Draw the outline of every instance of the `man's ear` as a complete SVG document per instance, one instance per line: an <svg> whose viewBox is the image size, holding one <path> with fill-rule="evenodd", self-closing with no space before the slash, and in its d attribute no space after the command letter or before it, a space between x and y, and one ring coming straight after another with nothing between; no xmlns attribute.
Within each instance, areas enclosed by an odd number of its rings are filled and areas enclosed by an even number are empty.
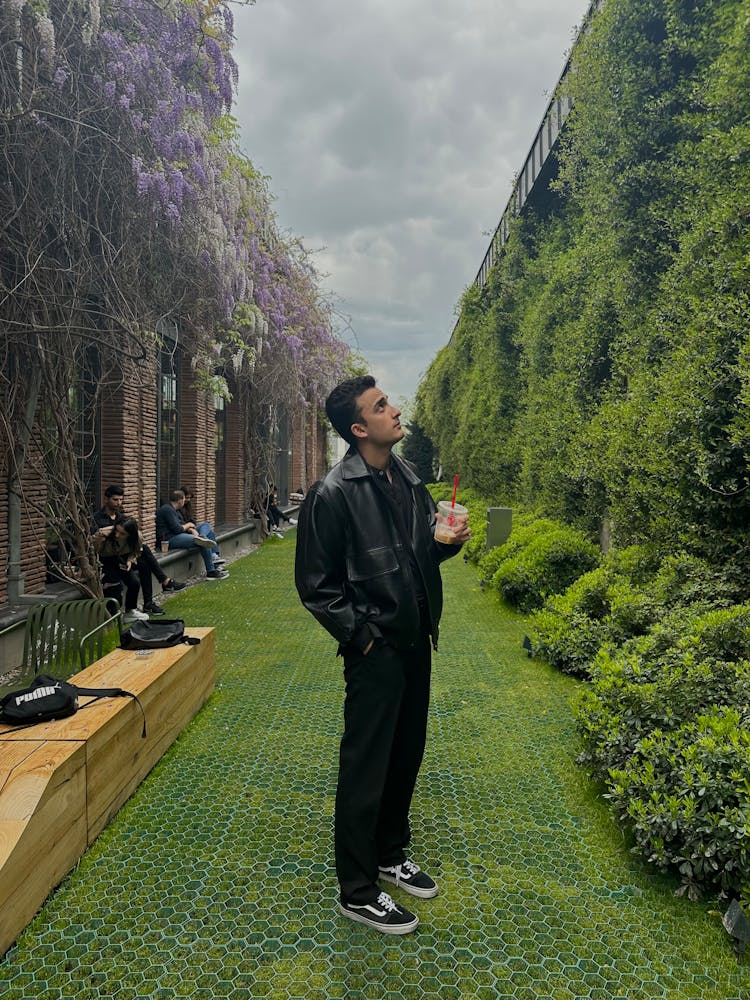
<svg viewBox="0 0 750 1000"><path fill-rule="evenodd" d="M368 434L366 425L361 423L355 423L351 425L351 430L353 434L357 437L362 439L367 438Z"/></svg>

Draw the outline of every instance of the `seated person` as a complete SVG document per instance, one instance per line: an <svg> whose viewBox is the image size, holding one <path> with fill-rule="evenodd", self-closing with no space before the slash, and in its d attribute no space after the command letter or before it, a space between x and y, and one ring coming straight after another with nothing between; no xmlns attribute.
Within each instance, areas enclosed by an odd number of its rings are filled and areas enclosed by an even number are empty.
<svg viewBox="0 0 750 1000"><path fill-rule="evenodd" d="M137 600L141 585L135 566L141 549L141 539L137 521L132 518L126 518L109 526L98 528L93 537L94 546L101 562L104 597L115 597L119 604L123 585L125 590L123 622L131 623L137 620L147 620L149 615L137 609Z"/></svg>
<svg viewBox="0 0 750 1000"><path fill-rule="evenodd" d="M184 505L185 496L182 490L176 490L170 496L169 502L162 505L157 512L157 539L167 539L169 549L185 549L198 548L203 559L208 579L225 579L229 573L214 565L214 553L215 543L210 539L199 534L196 528L186 526L179 513Z"/></svg>
<svg viewBox="0 0 750 1000"><path fill-rule="evenodd" d="M143 542L136 566L143 595L143 606L145 611L153 615L164 615L164 610L153 601L153 591L152 574L159 582L163 591L179 591L187 585L178 582L165 574L148 545ZM93 515L94 530L123 522L127 518L123 511L124 490L121 486L111 485L104 490L104 502L102 508Z"/></svg>
<svg viewBox="0 0 750 1000"><path fill-rule="evenodd" d="M297 523L296 519L288 517L278 506L278 497L275 484L272 483L264 499L264 510L269 522L269 529L277 533L279 529L280 519L292 525Z"/></svg>
<svg viewBox="0 0 750 1000"><path fill-rule="evenodd" d="M201 536L211 539L215 543L214 556L214 566L218 568L225 565L226 560L220 557L219 547L216 536L210 523L206 521L196 523L197 518L193 510L192 503L194 495L188 487L182 485L181 489L185 496L185 502L182 508L178 512L182 519L186 529L195 528Z"/></svg>

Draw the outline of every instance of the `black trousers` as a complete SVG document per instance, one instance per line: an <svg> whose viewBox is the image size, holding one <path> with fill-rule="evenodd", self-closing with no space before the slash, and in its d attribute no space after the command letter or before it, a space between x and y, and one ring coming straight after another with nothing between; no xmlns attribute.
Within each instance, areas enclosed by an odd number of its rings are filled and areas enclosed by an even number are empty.
<svg viewBox="0 0 750 1000"><path fill-rule="evenodd" d="M344 652L346 691L335 814L335 859L342 900L362 904L374 901L381 891L376 884L379 865L390 866L402 863L406 858L405 849L410 842L409 809L425 747L431 667L430 640L425 633L414 650L398 650L380 641L366 655Z"/></svg>
<svg viewBox="0 0 750 1000"><path fill-rule="evenodd" d="M131 610L137 607L138 594L141 586L138 574L134 569L127 570L120 567L118 558L102 558L103 573L103 593L105 598L114 598L120 603L123 585L125 589L124 610Z"/></svg>
<svg viewBox="0 0 750 1000"><path fill-rule="evenodd" d="M150 604L153 599L153 592L152 573L163 584L168 578L161 568L153 553L149 547L144 544L141 549L141 553L137 561L137 570L144 604Z"/></svg>

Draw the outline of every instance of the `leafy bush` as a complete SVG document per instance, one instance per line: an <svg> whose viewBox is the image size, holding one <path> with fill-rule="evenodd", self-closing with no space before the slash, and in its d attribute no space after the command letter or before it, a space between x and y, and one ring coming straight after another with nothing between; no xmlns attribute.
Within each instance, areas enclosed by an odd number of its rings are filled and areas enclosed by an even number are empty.
<svg viewBox="0 0 750 1000"><path fill-rule="evenodd" d="M511 538L502 549L512 552L500 565L492 579L492 583L507 601L524 610L540 607L548 595L561 593L578 577L592 568L598 563L600 556L599 550L580 532L574 529L555 525L549 530L534 530L543 522L537 521ZM528 543L518 550L519 536L526 538L527 531L531 536Z"/></svg>
<svg viewBox="0 0 750 1000"><path fill-rule="evenodd" d="M495 573L506 557L503 553L504 546L499 546L492 549L481 557L478 562L478 569L480 580L485 584L490 584Z"/></svg>
<svg viewBox="0 0 750 1000"><path fill-rule="evenodd" d="M659 622L670 631L665 639L669 645L676 641L685 621L714 607L725 607L730 601L734 590L707 563L684 553L669 556L659 565L653 549L643 546L632 546L625 550L608 554L600 567L576 580L565 594L551 598L530 622L533 652L568 673L586 676L600 646L622 644L648 633ZM685 605L690 609L687 617L671 618L672 613ZM599 646L593 647L598 636Z"/></svg>
<svg viewBox="0 0 750 1000"><path fill-rule="evenodd" d="M750 820L750 613L750 605L696 612L694 608L676 608L645 635L630 639L621 649L602 649L591 668L592 684L576 698L575 713L585 750L581 758L595 776L608 784L608 795L619 814L631 825L639 848L659 867L676 867L691 897L706 886L738 889L748 872L745 822Z"/></svg>
<svg viewBox="0 0 750 1000"><path fill-rule="evenodd" d="M547 518L541 518L531 514L523 514L517 517L514 516L511 534L508 540L494 551L500 553L503 561L511 559L533 541L539 535L559 529L563 527L560 523Z"/></svg>
<svg viewBox="0 0 750 1000"><path fill-rule="evenodd" d="M609 589L608 596L610 604L610 613L608 621L608 636L612 641L620 643L631 637L645 634L658 618L660 610L658 604L646 590L638 589L625 579L620 579L613 583Z"/></svg>
<svg viewBox="0 0 750 1000"><path fill-rule="evenodd" d="M750 840L747 833L750 822L750 734L747 715L743 718L734 707L716 707L669 734L658 731L643 740L624 768L612 770L608 797L622 820L631 826L638 849L661 870L676 868L683 882L678 894L685 892L694 899L707 887L736 892L747 882L750 858ZM750 669L747 662L744 666L745 682Z"/></svg>
<svg viewBox="0 0 750 1000"><path fill-rule="evenodd" d="M555 595L548 599L544 608L534 614L529 625L533 653L566 673L582 675L587 672L588 666L608 637L608 629L604 623L608 616L610 606L609 593L612 572L609 566L603 565L582 575L561 595Z"/></svg>
<svg viewBox="0 0 750 1000"><path fill-rule="evenodd" d="M655 603L664 607L705 605L707 607L727 607L741 599L735 584L727 581L719 569L711 566L704 560L685 552L678 552L665 558L647 588Z"/></svg>
<svg viewBox="0 0 750 1000"><path fill-rule="evenodd" d="M534 617L533 624L530 628L533 654L542 658L552 665L566 673L579 676L586 675L589 666L607 639L608 635L606 626L602 622L576 611L564 616L547 609L542 609Z"/></svg>

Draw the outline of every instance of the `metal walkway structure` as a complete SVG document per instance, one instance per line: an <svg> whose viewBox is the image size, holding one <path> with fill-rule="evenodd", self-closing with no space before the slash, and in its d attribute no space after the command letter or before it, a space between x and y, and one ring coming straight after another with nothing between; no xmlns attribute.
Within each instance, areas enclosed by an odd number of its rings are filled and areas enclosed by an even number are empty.
<svg viewBox="0 0 750 1000"><path fill-rule="evenodd" d="M572 46L570 54L542 118L526 157L518 173L511 195L503 212L473 283L480 289L486 284L490 270L497 259L508 238L511 220L521 212L535 189L540 185L546 186L553 173L550 159L573 105L572 99L565 93L565 82L571 70L572 54L579 39L586 30L596 12L603 4L605 0L592 0Z"/></svg>

